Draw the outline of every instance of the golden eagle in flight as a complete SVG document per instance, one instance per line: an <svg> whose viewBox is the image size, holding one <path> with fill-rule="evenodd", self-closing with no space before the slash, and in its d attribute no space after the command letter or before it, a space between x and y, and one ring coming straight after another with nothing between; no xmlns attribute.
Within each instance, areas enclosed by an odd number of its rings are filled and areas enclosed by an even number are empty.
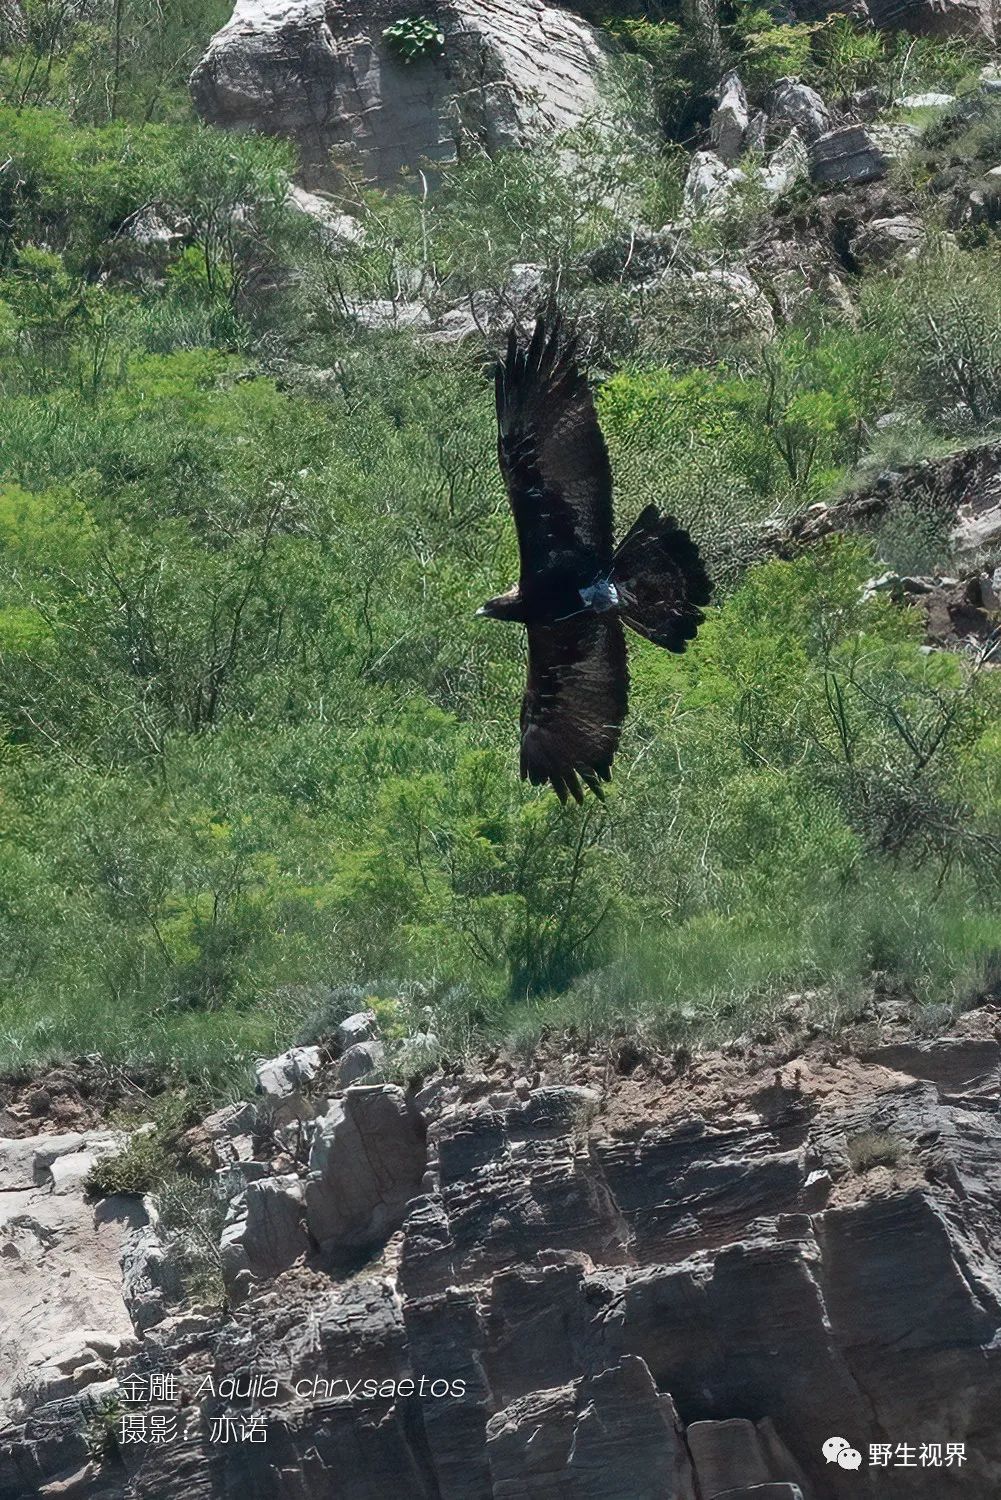
<svg viewBox="0 0 1001 1500"><path fill-rule="evenodd" d="M477 614L524 623L528 636L528 676L521 711L521 776L536 786L550 781L561 801L583 802L582 782L601 798L601 782L608 782L627 707L628 673L623 622L667 651L681 652L697 632L712 590L696 545L674 519L646 506L617 548L613 539L612 480L608 455L587 381L576 363L576 339L555 315L539 318L526 348L512 328L505 356L496 369L498 452L519 541L520 580L505 593L487 601Z"/></svg>

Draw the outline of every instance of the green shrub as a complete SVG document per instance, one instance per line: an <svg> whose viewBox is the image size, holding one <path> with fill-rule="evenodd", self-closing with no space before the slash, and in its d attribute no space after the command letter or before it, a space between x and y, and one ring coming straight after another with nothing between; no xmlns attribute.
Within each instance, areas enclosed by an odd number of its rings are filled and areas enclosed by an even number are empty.
<svg viewBox="0 0 1001 1500"><path fill-rule="evenodd" d="M445 37L437 22L429 17L417 15L403 18L384 29L382 38L390 52L402 62L408 65L418 61L440 56L444 49Z"/></svg>
<svg viewBox="0 0 1001 1500"><path fill-rule="evenodd" d="M643 75L632 80L633 95L640 95L648 89L654 117L667 138L682 139L704 107L705 98L718 81L721 61L713 39L687 29L671 19L629 16L611 19L607 29L626 52L646 64Z"/></svg>
<svg viewBox="0 0 1001 1500"><path fill-rule="evenodd" d="M1001 278L996 247L978 255L945 242L903 269L898 278L875 279L864 288L863 309L871 327L884 333L891 354L890 368L897 398L917 404L927 420L943 430L966 434L985 427L1001 415Z"/></svg>
<svg viewBox="0 0 1001 1500"><path fill-rule="evenodd" d="M889 107L899 96L930 91L956 93L972 83L989 54L982 45L961 37L943 38L915 36L902 31L882 32L846 16L834 15L814 32L812 65L806 71L807 79L827 95L839 98L867 89L876 89Z"/></svg>
<svg viewBox="0 0 1001 1500"><path fill-rule="evenodd" d="M170 1159L164 1148L163 1142L155 1130L135 1131L121 1151L98 1159L87 1174L85 1185L87 1192L101 1196L116 1194L145 1195L157 1189L171 1168Z"/></svg>
<svg viewBox="0 0 1001 1500"><path fill-rule="evenodd" d="M752 3L738 4L734 35L741 48L739 67L741 77L752 96L762 98L779 79L792 75L799 76L808 72L814 36L819 29L816 24L800 23L792 24L776 22L767 9Z"/></svg>
<svg viewBox="0 0 1001 1500"><path fill-rule="evenodd" d="M357 984L334 986L309 986L295 996L297 1007L301 1006L304 1013L296 1037L296 1045L313 1045L331 1038L339 1024L349 1016L372 1006L372 1000L368 987Z"/></svg>
<svg viewBox="0 0 1001 1500"><path fill-rule="evenodd" d="M67 109L75 119L95 121L128 119L137 123L190 118L191 107L185 81L212 34L229 18L227 0L176 0L168 7L151 0L120 0L112 7L70 7L53 0L33 0L23 7L27 36L1 38L0 90L14 107L54 104Z"/></svg>
<svg viewBox="0 0 1001 1500"><path fill-rule="evenodd" d="M115 1458L118 1452L118 1436L121 1430L122 1405L116 1397L101 1397L96 1408L83 1422L81 1436L90 1457L99 1465Z"/></svg>
<svg viewBox="0 0 1001 1500"><path fill-rule="evenodd" d="M229 1207L229 1193L217 1182L175 1172L160 1183L156 1196L159 1234L166 1242L180 1271L185 1300L195 1305L221 1307L226 1301L219 1246Z"/></svg>
<svg viewBox="0 0 1001 1500"><path fill-rule="evenodd" d="M868 88L889 90L888 45L886 37L873 28L862 26L844 16L833 16L815 37L816 78L817 86L826 86L835 97L843 97Z"/></svg>
<svg viewBox="0 0 1001 1500"><path fill-rule="evenodd" d="M853 1171L859 1174L864 1174L879 1166L890 1168L897 1167L906 1153L906 1142L888 1132L868 1131L848 1139L848 1155Z"/></svg>

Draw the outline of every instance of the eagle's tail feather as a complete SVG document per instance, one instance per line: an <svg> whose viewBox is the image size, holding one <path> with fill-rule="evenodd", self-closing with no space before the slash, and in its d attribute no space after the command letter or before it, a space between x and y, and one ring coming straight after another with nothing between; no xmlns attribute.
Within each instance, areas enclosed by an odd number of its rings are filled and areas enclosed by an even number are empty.
<svg viewBox="0 0 1001 1500"><path fill-rule="evenodd" d="M620 616L633 629L667 650L682 653L704 619L702 608L711 598L711 585L696 543L672 516L665 516L651 503L641 513L615 552L611 577L620 598Z"/></svg>

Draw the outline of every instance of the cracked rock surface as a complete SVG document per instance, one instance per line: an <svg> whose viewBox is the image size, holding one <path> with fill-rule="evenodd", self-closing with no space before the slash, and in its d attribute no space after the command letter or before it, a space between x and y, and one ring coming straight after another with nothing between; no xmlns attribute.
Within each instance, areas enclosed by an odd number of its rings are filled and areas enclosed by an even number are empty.
<svg viewBox="0 0 1001 1500"><path fill-rule="evenodd" d="M965 1443L965 1465L935 1470L935 1500L989 1500L1001 1484L1001 1343L1001 1120L998 1115L1001 1011L985 1005L937 1036L915 1034L891 1006L855 1036L827 1039L795 1019L765 1042L748 1038L694 1057L550 1044L531 1072L502 1053L434 1076L413 1094L386 1083L313 1098L309 1150L257 1162L243 1253L253 1272L230 1311L161 1309L155 1322L141 1313L117 1269L132 1200L88 1201L75 1177L54 1170L80 1153L44 1133L0 1143L4 1334L29 1306L35 1363L7 1360L0 1496L181 1497L254 1496L440 1500L833 1500L844 1492L842 1471L825 1463L821 1445L837 1433L865 1454L870 1443ZM177 1438L160 1446L87 1443L99 1405L149 1370L175 1375ZM892 1499L917 1494L910 1469L864 1467L852 1476L853 1494ZM220 1445L209 1440L213 1419L266 1412L267 1442ZM230 1109L202 1122L225 1142L244 1116Z"/></svg>
<svg viewBox="0 0 1001 1500"><path fill-rule="evenodd" d="M434 13L445 39L440 55L403 63L382 38L386 28L412 11L398 0L238 0L230 20L214 37L190 83L196 107L207 122L233 128L262 130L293 139L300 153L304 185L310 189L337 186L344 165L385 186L398 183L401 172L455 160L464 137L489 151L520 145L572 128L596 110L606 49L597 32L577 15L539 0L443 0Z"/></svg>

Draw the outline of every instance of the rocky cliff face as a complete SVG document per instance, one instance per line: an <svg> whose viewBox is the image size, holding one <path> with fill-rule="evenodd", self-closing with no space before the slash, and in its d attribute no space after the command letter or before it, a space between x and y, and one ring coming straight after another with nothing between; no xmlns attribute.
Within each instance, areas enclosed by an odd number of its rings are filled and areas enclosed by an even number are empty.
<svg viewBox="0 0 1001 1500"><path fill-rule="evenodd" d="M530 1075L501 1054L407 1090L368 1082L332 1093L323 1055L284 1062L266 1078L272 1097L212 1116L191 1136L190 1150L237 1192L223 1240L232 1311L180 1308L158 1252L156 1228L136 1199L86 1200L78 1176L85 1157L108 1148L104 1135L52 1138L9 1112L20 1134L0 1143L6 1427L0 1438L0 1496L163 1497L256 1496L434 1500L834 1500L849 1478L822 1450L829 1437L844 1437L864 1458L850 1481L853 1495L989 1498L1000 1484L1001 1140L997 1007L967 1013L946 1035L914 1041L905 1014L887 1001L837 1042L804 1025L794 1002L780 1028L701 1056L644 1054L631 1044L599 1054L548 1043ZM869 1445L944 1445L966 1444L963 1466L869 1466ZM123 1413L168 1424L168 1440L123 1440ZM265 1151L253 1119L278 1099L284 1118ZM153 1389L149 1376L171 1376L174 1390ZM111 1275L113 1244L125 1272Z"/></svg>
<svg viewBox="0 0 1001 1500"><path fill-rule="evenodd" d="M298 146L307 188L336 185L346 166L370 181L392 186L403 172L455 160L465 141L492 151L570 128L598 107L597 83L606 52L596 32L579 17L538 0L448 0L434 11L445 41L440 53L405 62L382 37L386 28L411 12L397 0L239 0L229 23L217 35L191 78L197 110L211 123L287 136Z"/></svg>
<svg viewBox="0 0 1001 1500"><path fill-rule="evenodd" d="M904 30L912 34L942 37L959 36L990 42L997 36L998 12L995 0L858 0L853 4L847 4L842 0L798 0L793 9L798 18L806 20L821 19L833 13L847 12L862 19L868 19L878 28L888 30Z"/></svg>

